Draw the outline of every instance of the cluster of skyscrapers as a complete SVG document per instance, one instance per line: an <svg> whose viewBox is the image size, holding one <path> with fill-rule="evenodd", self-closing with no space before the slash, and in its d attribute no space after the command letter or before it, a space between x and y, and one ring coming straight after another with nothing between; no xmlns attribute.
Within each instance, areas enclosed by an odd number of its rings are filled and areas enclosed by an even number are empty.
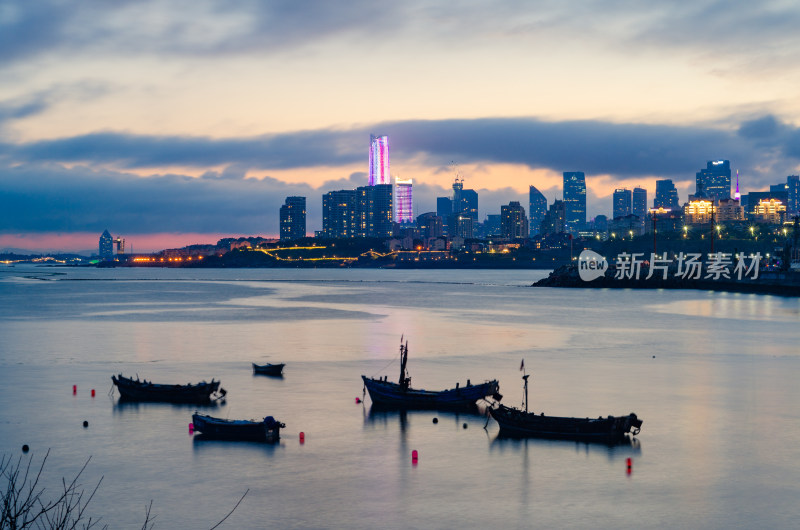
<svg viewBox="0 0 800 530"><path fill-rule="evenodd" d="M675 184L669 179L657 180L652 206L648 208L648 191L641 187L616 189L613 194L611 217L599 215L587 221L586 178L583 171L563 172L563 196L549 204L544 195L533 185L529 191L528 214L519 202L514 201L502 206L499 214L488 214L483 224L478 221L478 193L472 189L464 189L464 179L456 175L451 196L436 198L436 211L414 216L412 179L391 178L390 172L388 136L374 136L370 136L368 184L352 190L327 191L322 197L323 217L322 230L315 234L323 238L391 237L406 226L415 228L421 238L456 237L467 239L476 237L499 236L513 240L558 235L585 237L616 232L641 234L647 230L651 219L657 217L677 229L686 224L707 222L717 214L720 220L744 220L765 210L782 215L766 217L771 222L799 212L800 183L797 176L788 176L786 184L771 186L769 192L753 192L741 196L737 172L733 197L731 168L728 160L709 161L696 175L696 192L681 206ZM280 211L280 239L296 239L306 235L306 206L304 197L287 197Z"/></svg>

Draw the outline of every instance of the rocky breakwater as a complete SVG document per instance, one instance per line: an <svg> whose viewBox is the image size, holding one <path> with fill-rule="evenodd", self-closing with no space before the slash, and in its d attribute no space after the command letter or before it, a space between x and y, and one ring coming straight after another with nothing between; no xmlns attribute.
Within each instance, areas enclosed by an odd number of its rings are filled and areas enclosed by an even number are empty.
<svg viewBox="0 0 800 530"><path fill-rule="evenodd" d="M533 287L604 288L649 289L688 289L751 293L772 294L784 296L800 296L800 271L775 271L771 270L761 271L757 278L744 277L740 279L733 277L706 278L702 276L698 278L687 278L675 275L676 270L669 270L665 276L660 270L650 275L649 266L643 264L638 276L622 274L610 267L603 275L588 281L582 278L577 264L568 264L553 270L548 276L532 284Z"/></svg>

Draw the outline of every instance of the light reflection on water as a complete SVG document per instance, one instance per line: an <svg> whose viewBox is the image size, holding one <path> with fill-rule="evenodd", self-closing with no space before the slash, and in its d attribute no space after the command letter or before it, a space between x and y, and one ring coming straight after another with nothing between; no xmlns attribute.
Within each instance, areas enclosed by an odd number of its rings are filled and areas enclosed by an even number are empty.
<svg viewBox="0 0 800 530"><path fill-rule="evenodd" d="M153 498L158 528L209 527L227 513L246 489L251 490L227 524L231 527L366 528L603 527L780 528L793 526L798 515L800 418L798 300L769 296L670 291L528 289L540 271L350 271L50 269L17 267L0 275L0 384L8 398L0 409L0 452L16 455L26 442L38 459L50 447L49 466L58 477L70 475L91 455L86 482L106 476L92 507L114 528L141 528L145 505ZM409 340L412 386L436 389L497 377L507 405L522 404L521 358L531 376L530 409L552 415L583 416L636 413L645 424L633 443L610 447L571 442L497 439L497 425L481 415L430 411L378 412L353 401L362 395L361 374L398 377L397 350L401 334ZM111 374L139 375L158 382L190 382L219 378L229 392L227 402L203 411L228 418L275 417L287 425L279 445L193 440L187 429L194 407L163 404L121 404L109 392ZM284 378L253 376L250 362L287 362ZM409 456L416 449L421 457L414 467ZM632 474L626 474L626 458L633 458Z"/></svg>

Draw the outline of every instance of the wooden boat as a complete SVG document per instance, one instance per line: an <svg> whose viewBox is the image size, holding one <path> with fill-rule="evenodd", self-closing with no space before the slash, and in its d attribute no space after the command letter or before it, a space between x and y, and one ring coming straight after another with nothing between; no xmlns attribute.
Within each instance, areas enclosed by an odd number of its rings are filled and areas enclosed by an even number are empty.
<svg viewBox="0 0 800 530"><path fill-rule="evenodd" d="M573 440L591 442L615 443L624 440L626 434L630 433L635 437L639 432L643 422L633 412L626 416L614 416L591 418L562 417L546 416L542 413L538 415L532 412L528 412L527 383L529 375L522 375L525 382L525 411L498 404L489 409L490 415L498 424L500 428L500 436L517 437L530 437Z"/></svg>
<svg viewBox="0 0 800 530"><path fill-rule="evenodd" d="M254 374L266 375L275 376L281 376L285 363L278 364L274 364L268 363L264 365L260 365L252 363Z"/></svg>
<svg viewBox="0 0 800 530"><path fill-rule="evenodd" d="M266 442L276 442L280 436L280 429L286 425L276 420L271 416L266 416L262 421L248 420L233 420L217 418L196 413L192 415L192 425L194 430L211 439L244 440Z"/></svg>
<svg viewBox="0 0 800 530"><path fill-rule="evenodd" d="M111 378L120 393L121 399L133 401L159 401L177 403L207 403L225 396L227 392L220 388L220 381L202 382L195 384L157 384L149 381L129 378L120 374Z"/></svg>
<svg viewBox="0 0 800 530"><path fill-rule="evenodd" d="M499 384L497 380L488 381L473 386L468 379L466 386L460 387L457 383L456 387L448 390L432 391L421 389L414 389L410 387L411 378L407 375L408 343L404 345L401 338L400 352L401 358L400 378L398 383L390 382L388 378L376 379L362 375L362 379L374 406L395 408L422 409L464 409L475 407L476 401L492 395L498 402L502 397L499 393Z"/></svg>

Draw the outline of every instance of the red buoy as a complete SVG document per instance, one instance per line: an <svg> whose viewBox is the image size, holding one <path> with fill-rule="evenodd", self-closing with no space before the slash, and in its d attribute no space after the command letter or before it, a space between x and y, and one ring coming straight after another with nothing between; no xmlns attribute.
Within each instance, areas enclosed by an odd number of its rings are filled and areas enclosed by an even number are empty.
<svg viewBox="0 0 800 530"><path fill-rule="evenodd" d="M73 385L73 394L74 396L77 392L77 385Z"/></svg>
<svg viewBox="0 0 800 530"><path fill-rule="evenodd" d="M412 462L417 462L418 460L418 451L416 450L412 450Z"/></svg>
<svg viewBox="0 0 800 530"><path fill-rule="evenodd" d="M191 421L188 425L189 434L193 434L194 428L193 422L192 424Z"/></svg>
<svg viewBox="0 0 800 530"><path fill-rule="evenodd" d="M92 389L91 392L91 397L95 397L95 389Z"/></svg>
<svg viewBox="0 0 800 530"><path fill-rule="evenodd" d="M627 464L627 474L630 475L632 471L632 458L628 457L626 462Z"/></svg>
<svg viewBox="0 0 800 530"><path fill-rule="evenodd" d="M355 398L355 403L357 404L361 403L361 399L358 397Z"/></svg>
<svg viewBox="0 0 800 530"><path fill-rule="evenodd" d="M299 435L299 440L302 445L304 443L304 439L305 437L304 432L300 432Z"/></svg>

